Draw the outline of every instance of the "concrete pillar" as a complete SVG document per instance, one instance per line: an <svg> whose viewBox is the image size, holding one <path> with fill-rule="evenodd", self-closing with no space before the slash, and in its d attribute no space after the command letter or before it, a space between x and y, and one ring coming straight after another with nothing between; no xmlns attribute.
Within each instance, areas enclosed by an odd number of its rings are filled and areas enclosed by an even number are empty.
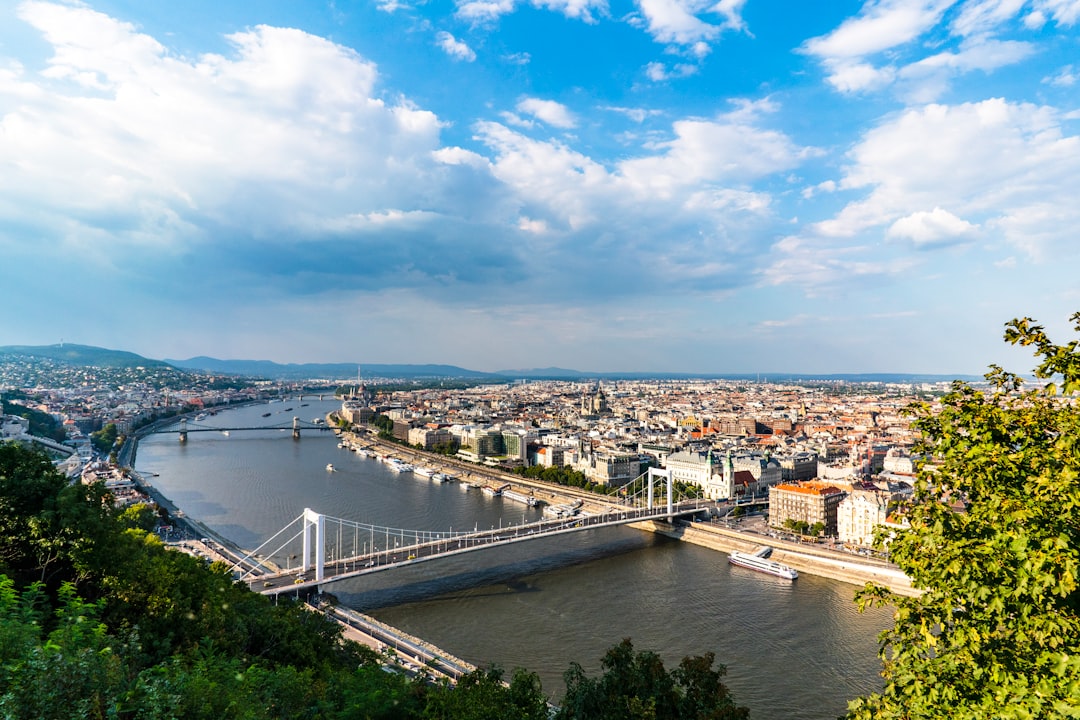
<svg viewBox="0 0 1080 720"><path fill-rule="evenodd" d="M184 444L188 439L187 424L187 418L181 418L180 424L179 441Z"/></svg>
<svg viewBox="0 0 1080 720"><path fill-rule="evenodd" d="M294 416L292 420L292 436L294 440L300 440L300 435L299 418Z"/></svg>

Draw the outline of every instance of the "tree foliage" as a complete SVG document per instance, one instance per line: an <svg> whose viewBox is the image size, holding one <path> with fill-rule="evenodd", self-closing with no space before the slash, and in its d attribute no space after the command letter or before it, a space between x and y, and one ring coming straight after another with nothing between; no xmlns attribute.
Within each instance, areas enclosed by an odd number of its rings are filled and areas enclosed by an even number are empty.
<svg viewBox="0 0 1080 720"><path fill-rule="evenodd" d="M100 452L109 452L115 445L119 435L117 426L113 423L108 423L101 429L91 433L91 442L94 448Z"/></svg>
<svg viewBox="0 0 1080 720"><path fill-rule="evenodd" d="M1055 346L1040 326L1024 318L1007 324L1006 341L1034 348L1041 361L1034 374L1048 384L1028 390L1021 378L992 365L987 392L957 381L937 408L922 403L912 409L922 436L920 451L928 458L919 473L914 501L907 510L910 528L897 532L889 543L890 556L923 592L918 598L901 598L870 586L860 595L860 603L888 602L896 606L895 626L882 636L884 691L850 703L849 718L1080 718L1080 414L1076 396L1080 386L1080 353L1077 342ZM1071 318L1080 333L1079 312Z"/></svg>
<svg viewBox="0 0 1080 720"><path fill-rule="evenodd" d="M555 715L555 720L740 720L748 718L748 709L736 705L728 689L720 680L726 670L722 664L713 668L714 656L711 652L703 656L684 658L677 669L667 672L660 657L649 651L636 652L628 638L609 650L602 661L603 676L590 679L576 662L564 675L567 691L560 708Z"/></svg>

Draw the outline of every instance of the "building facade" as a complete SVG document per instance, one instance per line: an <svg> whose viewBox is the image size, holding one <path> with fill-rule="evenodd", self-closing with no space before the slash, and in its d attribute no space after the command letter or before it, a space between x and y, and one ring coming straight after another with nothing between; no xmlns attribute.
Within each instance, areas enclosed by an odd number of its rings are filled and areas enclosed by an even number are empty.
<svg viewBox="0 0 1080 720"><path fill-rule="evenodd" d="M795 484L780 484L769 489L769 525L783 528L788 521L801 521L810 526L821 523L824 535L833 536L837 535L838 507L845 495L844 491L828 483L817 481L811 481Z"/></svg>

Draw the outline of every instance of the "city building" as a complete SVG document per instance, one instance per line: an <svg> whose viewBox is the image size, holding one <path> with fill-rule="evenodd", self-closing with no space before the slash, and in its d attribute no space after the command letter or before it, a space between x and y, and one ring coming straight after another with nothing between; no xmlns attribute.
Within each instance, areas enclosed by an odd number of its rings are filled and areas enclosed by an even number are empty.
<svg viewBox="0 0 1080 720"><path fill-rule="evenodd" d="M811 527L821 522L825 536L833 536L837 535L837 509L845 495L844 491L834 485L820 481L810 481L801 483L782 484L769 488L769 524L774 527L785 527L788 521L804 522Z"/></svg>

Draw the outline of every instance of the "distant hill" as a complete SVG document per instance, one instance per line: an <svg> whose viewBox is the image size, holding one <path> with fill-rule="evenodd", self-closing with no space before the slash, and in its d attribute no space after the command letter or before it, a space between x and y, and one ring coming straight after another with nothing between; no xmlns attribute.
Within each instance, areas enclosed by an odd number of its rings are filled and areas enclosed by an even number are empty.
<svg viewBox="0 0 1080 720"><path fill-rule="evenodd" d="M0 360L5 356L19 356L48 359L74 366L87 366L113 368L126 368L143 367L148 368L169 367L168 363L158 360L149 359L131 352L107 349L98 347L66 343L42 346L0 346Z"/></svg>
<svg viewBox="0 0 1080 720"><path fill-rule="evenodd" d="M844 373L822 374L778 373L694 373L672 372L592 372L553 367L528 369L500 370L496 374L510 379L591 380L695 379L719 379L752 382L840 382L868 383L872 382L900 384L949 382L955 379L971 382L983 381L982 376L908 373Z"/></svg>
<svg viewBox="0 0 1080 720"><path fill-rule="evenodd" d="M339 380L356 379L359 365L352 363L323 363L281 364L264 360L223 360L201 356L182 360L169 359L165 362L183 369L224 374L275 379L298 379L321 378ZM506 380L500 375L476 371L450 365L434 364L364 364L359 366L363 377L400 378L456 378Z"/></svg>

